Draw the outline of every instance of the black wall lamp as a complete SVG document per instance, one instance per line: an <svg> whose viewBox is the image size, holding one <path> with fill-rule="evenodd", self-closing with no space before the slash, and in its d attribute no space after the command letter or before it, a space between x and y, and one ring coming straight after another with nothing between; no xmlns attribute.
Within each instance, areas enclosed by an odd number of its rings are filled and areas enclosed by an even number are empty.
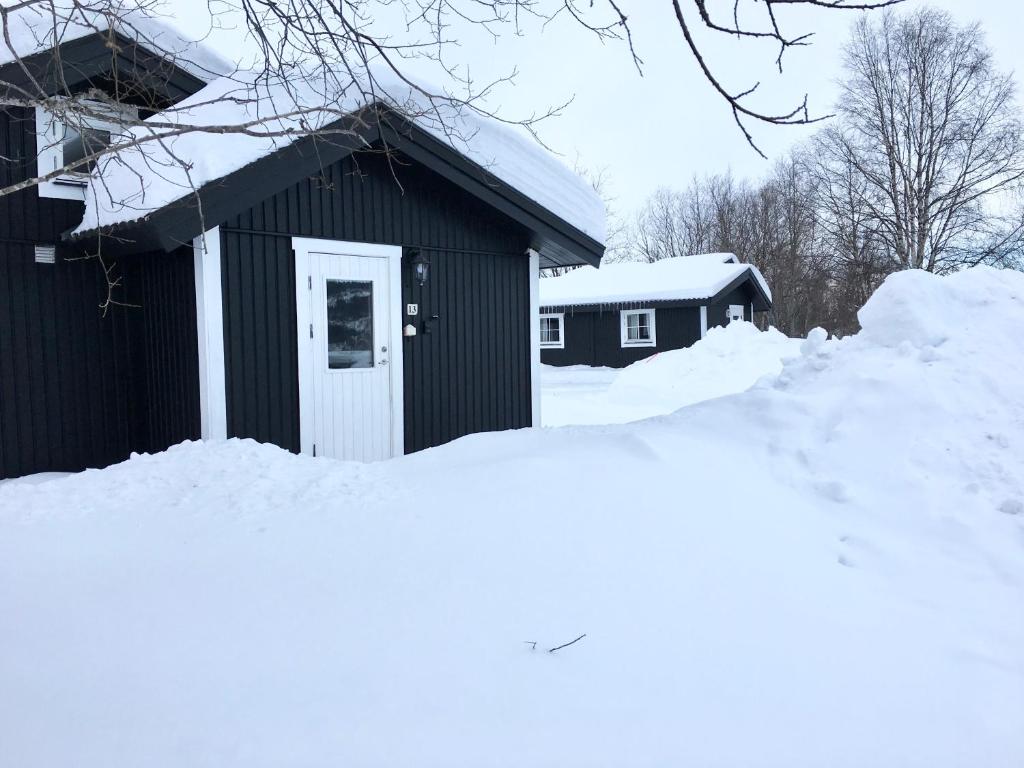
<svg viewBox="0 0 1024 768"><path fill-rule="evenodd" d="M419 286L425 285L429 277L430 265L430 259L424 255L422 251L416 250L411 261L415 278Z"/></svg>

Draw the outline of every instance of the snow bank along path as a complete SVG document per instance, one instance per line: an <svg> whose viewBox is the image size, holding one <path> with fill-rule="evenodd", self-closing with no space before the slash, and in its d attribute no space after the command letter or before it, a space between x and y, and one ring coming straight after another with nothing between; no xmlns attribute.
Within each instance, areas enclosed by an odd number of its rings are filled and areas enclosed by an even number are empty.
<svg viewBox="0 0 1024 768"><path fill-rule="evenodd" d="M618 424L666 414L697 402L744 391L764 376L775 376L782 370L783 360L798 355L802 340L789 338L773 328L762 332L749 322L734 322L727 326L711 328L706 337L690 347L660 352L618 371L600 368L544 366L542 370L542 415L545 426L561 426L577 424Z"/></svg>
<svg viewBox="0 0 1024 768"><path fill-rule="evenodd" d="M814 333L778 377L741 394L704 402L640 424L480 435L394 462L365 466L295 456L247 441L186 446L42 485L0 485L0 763L15 766L576 766L948 766L1014 768L1024 754L1024 390L1024 274L978 269L948 278L906 272L889 279L862 312L863 333L837 343ZM553 655L544 651L584 633L582 641Z"/></svg>

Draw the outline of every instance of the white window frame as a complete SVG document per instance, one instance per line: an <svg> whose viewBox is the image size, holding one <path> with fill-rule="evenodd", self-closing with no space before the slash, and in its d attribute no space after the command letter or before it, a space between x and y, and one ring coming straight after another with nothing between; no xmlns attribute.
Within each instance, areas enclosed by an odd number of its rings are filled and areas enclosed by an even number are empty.
<svg viewBox="0 0 1024 768"><path fill-rule="evenodd" d="M645 347L655 347L657 343L656 336L656 310L652 308L648 309L640 309L620 310L620 343L622 348ZM634 315L648 315L649 318L648 323L650 330L650 338L646 340L628 340L628 317Z"/></svg>
<svg viewBox="0 0 1024 768"><path fill-rule="evenodd" d="M733 316L738 313L738 321L745 321L745 310L744 305L738 304L731 304L727 306L726 315L726 319L727 323L730 323L737 319Z"/></svg>
<svg viewBox="0 0 1024 768"><path fill-rule="evenodd" d="M540 335L540 324L544 319L557 318L559 327L559 340L556 342L546 342L540 341L538 346L542 349L564 349L565 341L565 330L564 313L544 313L539 315L537 327Z"/></svg>
<svg viewBox="0 0 1024 768"><path fill-rule="evenodd" d="M41 106L37 106L35 114L36 123L37 156L36 175L41 177L63 166L63 146L64 124L58 117ZM38 184L39 197L75 200L84 200L89 173L83 171L67 173ZM123 130L123 119L136 119L138 110L129 106L116 107L98 102L86 103L93 111L110 113L110 120L106 121L98 117L83 117L82 122L84 127L108 132L115 136L120 135Z"/></svg>

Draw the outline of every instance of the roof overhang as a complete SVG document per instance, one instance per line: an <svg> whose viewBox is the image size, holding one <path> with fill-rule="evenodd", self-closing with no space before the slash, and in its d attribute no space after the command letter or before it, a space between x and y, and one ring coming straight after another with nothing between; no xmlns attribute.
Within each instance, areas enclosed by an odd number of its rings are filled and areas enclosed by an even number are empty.
<svg viewBox="0 0 1024 768"><path fill-rule="evenodd" d="M68 93L78 93L93 87L101 88L115 78L120 84L130 84L133 95L151 100L152 104L139 104L155 109L177 102L199 91L206 83L165 56L150 50L118 32L105 32L63 42L56 48L26 56L19 62L9 62L0 66L0 81L6 85L12 97L36 93L36 83L50 96Z"/></svg>
<svg viewBox="0 0 1024 768"><path fill-rule="evenodd" d="M331 124L322 134L305 137L218 180L202 186L198 190L135 221L100 230L106 237L102 246L116 254L149 250L171 251L209 229L357 151L372 149L398 151L498 210L530 232L532 248L541 255L541 266L599 265L604 249L603 245L544 208L440 140L386 107L375 106ZM97 230L65 237L79 242L97 238Z"/></svg>

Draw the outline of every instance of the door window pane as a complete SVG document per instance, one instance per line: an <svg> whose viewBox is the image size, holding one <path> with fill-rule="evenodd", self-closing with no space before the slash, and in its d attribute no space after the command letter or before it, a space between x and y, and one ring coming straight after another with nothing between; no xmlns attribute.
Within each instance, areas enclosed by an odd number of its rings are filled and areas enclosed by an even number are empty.
<svg viewBox="0 0 1024 768"><path fill-rule="evenodd" d="M328 367L334 369L372 368L374 364L373 341L373 286L371 282L338 280L327 280L327 333Z"/></svg>

